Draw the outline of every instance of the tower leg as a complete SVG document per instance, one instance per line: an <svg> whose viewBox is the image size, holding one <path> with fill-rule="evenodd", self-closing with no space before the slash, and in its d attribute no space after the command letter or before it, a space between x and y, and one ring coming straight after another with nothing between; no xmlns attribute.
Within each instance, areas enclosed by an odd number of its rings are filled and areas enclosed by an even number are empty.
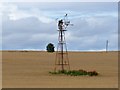
<svg viewBox="0 0 120 90"><path fill-rule="evenodd" d="M64 31L60 30L59 31L59 35L58 40L59 42L57 48L56 55L55 66L54 71L57 72L55 71L60 70L64 72L64 70L70 70L69 59L68 57L67 46L65 42L65 35Z"/></svg>

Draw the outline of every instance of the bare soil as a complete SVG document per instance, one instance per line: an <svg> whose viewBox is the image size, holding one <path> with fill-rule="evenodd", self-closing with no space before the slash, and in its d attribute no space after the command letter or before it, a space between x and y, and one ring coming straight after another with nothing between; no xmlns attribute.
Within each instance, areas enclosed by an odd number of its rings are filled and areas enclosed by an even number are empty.
<svg viewBox="0 0 120 90"><path fill-rule="evenodd" d="M94 70L98 72L99 72L99 76L92 76L94 77L86 76L75 76L57 75L53 75L48 72L54 70L55 55L55 51L54 53L50 53L42 51L1 51L2 53L2 87L5 88L117 88L118 86L118 52L107 52L109 53L103 52L69 52L69 56L70 66L72 70L74 70L83 69L89 71Z"/></svg>

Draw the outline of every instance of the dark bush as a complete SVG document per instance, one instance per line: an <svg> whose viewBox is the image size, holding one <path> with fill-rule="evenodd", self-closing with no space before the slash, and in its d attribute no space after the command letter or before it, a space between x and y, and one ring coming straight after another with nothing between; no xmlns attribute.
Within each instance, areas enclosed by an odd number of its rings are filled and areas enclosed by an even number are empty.
<svg viewBox="0 0 120 90"><path fill-rule="evenodd" d="M47 52L54 52L54 45L51 43L49 43L46 48L47 50Z"/></svg>

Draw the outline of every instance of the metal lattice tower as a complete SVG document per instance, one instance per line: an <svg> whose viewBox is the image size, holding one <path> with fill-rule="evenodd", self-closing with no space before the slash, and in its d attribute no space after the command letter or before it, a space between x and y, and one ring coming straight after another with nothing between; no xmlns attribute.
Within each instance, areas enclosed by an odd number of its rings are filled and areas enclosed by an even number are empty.
<svg viewBox="0 0 120 90"><path fill-rule="evenodd" d="M68 57L67 47L65 39L65 31L68 31L66 30L67 28L67 27L70 23L71 22L67 20L67 13L64 17L64 19L59 20L58 23L58 30L59 34L58 39L58 43L56 55L55 66L55 73L57 69L58 70L62 70L62 71L66 70L70 70L69 58Z"/></svg>

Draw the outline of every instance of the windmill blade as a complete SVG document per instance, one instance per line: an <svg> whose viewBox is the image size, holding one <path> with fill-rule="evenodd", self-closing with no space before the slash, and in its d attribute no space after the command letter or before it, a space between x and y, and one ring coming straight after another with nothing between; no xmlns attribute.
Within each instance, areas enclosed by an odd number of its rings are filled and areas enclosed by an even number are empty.
<svg viewBox="0 0 120 90"><path fill-rule="evenodd" d="M65 17L67 17L67 14L65 14Z"/></svg>
<svg viewBox="0 0 120 90"><path fill-rule="evenodd" d="M57 21L58 19L59 18L54 19Z"/></svg>
<svg viewBox="0 0 120 90"><path fill-rule="evenodd" d="M74 26L74 24L69 24L72 26Z"/></svg>

